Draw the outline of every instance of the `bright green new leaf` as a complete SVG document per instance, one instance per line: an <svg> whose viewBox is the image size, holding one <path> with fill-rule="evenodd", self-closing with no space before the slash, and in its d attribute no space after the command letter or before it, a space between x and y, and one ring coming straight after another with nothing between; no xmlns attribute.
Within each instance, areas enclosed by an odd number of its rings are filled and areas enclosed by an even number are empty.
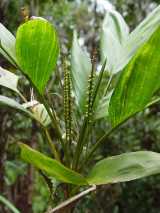
<svg viewBox="0 0 160 213"><path fill-rule="evenodd" d="M57 34L53 26L46 20L36 18L38 19L31 20L21 25L18 29L16 37L16 55L22 71L26 74L41 94L43 93L46 85L52 73L57 61L57 59L59 52L59 44Z"/></svg>
<svg viewBox="0 0 160 213"><path fill-rule="evenodd" d="M91 67L92 67L90 59L86 52L83 51L78 42L77 35L76 31L75 33L74 31L73 40L71 54L71 68L72 82L76 100L76 102L79 107L80 111L84 111L85 110L86 98L86 94L88 82L88 78L91 71Z"/></svg>
<svg viewBox="0 0 160 213"><path fill-rule="evenodd" d="M109 109L109 115L113 128L119 124L127 119L134 114L144 109L146 105L150 102L153 95L157 90L160 86L160 59L159 55L160 47L160 29L159 27L152 36L137 53L121 74L119 80L111 98Z"/></svg>
<svg viewBox="0 0 160 213"><path fill-rule="evenodd" d="M95 165L91 171L87 179L90 184L94 184L98 185L111 183L115 183L129 181L156 174L160 173L160 154L158 153L153 152L149 151L137 151L139 152L135 152L127 153L107 158L102 160Z"/></svg>
<svg viewBox="0 0 160 213"><path fill-rule="evenodd" d="M120 59L124 53L124 44L129 34L129 29L124 19L123 18L117 11L113 10L112 11L108 11L106 15L102 25L101 40L101 53L102 61L104 61L107 57L107 70L108 70L113 73L117 72L116 66Z"/></svg>
<svg viewBox="0 0 160 213"><path fill-rule="evenodd" d="M19 78L19 77L13 73L9 72L8 70L4 69L1 67L0 68L0 85L8 88L18 93L19 93L18 88L17 90L17 86Z"/></svg>
<svg viewBox="0 0 160 213"><path fill-rule="evenodd" d="M78 185L86 185L88 184L84 177L81 176L81 175L66 167L58 161L46 156L43 154L35 150L24 144L20 144L21 152L21 156L24 161L33 165L38 169L43 171L44 172L48 175L55 178L60 181L67 183Z"/></svg>
<svg viewBox="0 0 160 213"><path fill-rule="evenodd" d="M0 22L0 53L8 60L14 65L16 65L17 61L16 59L15 44L15 38L8 29L6 29Z"/></svg>

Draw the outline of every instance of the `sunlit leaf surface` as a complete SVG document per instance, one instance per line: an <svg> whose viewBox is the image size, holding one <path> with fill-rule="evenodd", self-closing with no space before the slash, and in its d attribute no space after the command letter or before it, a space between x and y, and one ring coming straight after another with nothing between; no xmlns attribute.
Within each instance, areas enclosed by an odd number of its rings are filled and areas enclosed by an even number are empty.
<svg viewBox="0 0 160 213"><path fill-rule="evenodd" d="M127 119L134 114L144 109L146 105L150 102L153 95L157 90L160 86L160 54L159 56L160 48L160 29L159 27L146 44L141 48L139 50L132 60L122 72L116 87L111 98L109 109L109 116L113 127L114 127Z"/></svg>
<svg viewBox="0 0 160 213"><path fill-rule="evenodd" d="M59 44L57 34L53 26L46 20L37 18L29 21L21 25L18 29L16 37L16 53L17 59L23 72L27 75L34 85L39 91L42 94L51 75L55 68L56 63L59 52Z"/></svg>
<svg viewBox="0 0 160 213"><path fill-rule="evenodd" d="M135 152L127 153L107 158L100 161L95 165L89 174L88 178L87 179L90 184L95 184L99 185L103 184L114 183L129 181L156 174L160 173L160 154L158 153L147 151L137 151L139 152Z"/></svg>
<svg viewBox="0 0 160 213"><path fill-rule="evenodd" d="M58 161L48 157L41 153L35 150L24 144L20 144L21 152L21 156L23 160L33 165L38 169L42 170L44 172L49 176L56 178L56 179L65 183L69 183L77 185L87 185L87 181L79 174L69 169L60 163Z"/></svg>

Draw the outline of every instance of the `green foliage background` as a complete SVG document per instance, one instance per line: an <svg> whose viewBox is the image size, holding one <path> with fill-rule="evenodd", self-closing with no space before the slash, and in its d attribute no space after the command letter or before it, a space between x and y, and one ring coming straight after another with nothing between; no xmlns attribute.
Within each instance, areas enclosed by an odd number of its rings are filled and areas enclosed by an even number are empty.
<svg viewBox="0 0 160 213"><path fill-rule="evenodd" d="M34 122L22 115L8 108L0 108L0 193L7 197L11 201L24 213L43 213L49 204L49 191L42 178L30 167L23 163L19 159L19 152L17 149L16 142L21 141L25 142L33 147L39 147L39 149L48 153L49 151L45 144L45 138L38 132L38 128ZM22 22L21 7L29 7L30 15L42 16L55 23L61 40L61 52L67 54L71 46L73 28L77 30L86 48L90 51L94 42L99 53L98 39L99 41L99 30L106 11L95 12L93 1L85 0L34 0L30 1L20 0L0 0L0 21L14 33L18 25ZM142 213L158 213L160 210L160 177L156 176L127 183L103 186L98 189L96 194L89 195L80 201L75 212L80 213L92 212L123 213L133 212ZM139 114L128 122L113 135L109 139L108 143L104 144L98 151L98 156L95 160L111 155L119 154L127 151L150 150L160 152L160 121L158 120L160 108L158 104L153 107ZM132 30L156 5L160 3L160 0L113 0L112 2L120 13L122 13ZM102 135L108 127L103 119L96 124L97 131L92 134L93 139L98 136ZM54 101L59 110L59 115L62 111L62 106L59 98L55 96ZM22 78L25 84L23 90L30 99L30 91L28 91L28 83ZM55 87L50 90L59 91L59 83L56 77L53 79ZM0 92L9 96L15 94L1 87ZM0 213L9 213L0 203ZM1 56L0 61L1 65L9 66ZM62 198L61 194L57 195ZM55 205L57 201L55 198Z"/></svg>

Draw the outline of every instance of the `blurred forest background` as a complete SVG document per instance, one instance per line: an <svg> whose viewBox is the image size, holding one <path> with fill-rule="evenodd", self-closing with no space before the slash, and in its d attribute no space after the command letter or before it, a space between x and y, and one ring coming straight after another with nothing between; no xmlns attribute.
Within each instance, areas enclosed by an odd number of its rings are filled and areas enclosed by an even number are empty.
<svg viewBox="0 0 160 213"><path fill-rule="evenodd" d="M151 11L160 3L160 0L113 0L109 2L105 0L4 0L0 0L0 22L4 24L9 30L15 34L18 26L23 20L23 15L29 10L30 15L45 17L57 27L61 42L61 51L69 56L72 40L73 30L76 29L78 33L80 44L85 46L90 53L93 45L95 45L97 50L97 58L99 58L99 40L100 28L107 9L113 5L124 17L131 30L141 22L147 15ZM40 213L45 212L49 201L49 193L42 177L31 167L22 162L19 158L19 154L16 143L21 140L33 147L37 147L41 150L47 150L45 139L40 133L35 122L21 114L7 107L0 107L0 195L4 196L8 199L23 213ZM155 176L127 183L103 186L99 187L96 193L87 196L80 201L75 211L78 213L131 213L135 212L140 213L156 213L160 212L160 176ZM97 160L105 156L119 154L127 151L150 150L160 152L160 119L158 119L160 115L160 107L158 103L144 112L139 114L124 125L112 136L111 135L109 141L98 150L99 154ZM104 120L100 120L97 124L97 132L94 134L102 135L108 127ZM30 100L30 90L27 82L22 77L21 82L26 83L21 88ZM4 88L0 88L0 93L9 96L16 95ZM54 102L60 113L63 109L59 103L59 99L55 95ZM54 83L53 92L59 90L59 83L56 77L53 78ZM12 69L8 63L0 56L0 65ZM0 202L0 213L9 213L9 211Z"/></svg>

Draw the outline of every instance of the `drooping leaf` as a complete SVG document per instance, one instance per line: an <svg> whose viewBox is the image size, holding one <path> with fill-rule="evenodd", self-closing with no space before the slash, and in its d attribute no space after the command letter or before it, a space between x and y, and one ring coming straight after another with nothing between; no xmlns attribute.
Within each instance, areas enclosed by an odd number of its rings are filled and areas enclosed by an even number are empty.
<svg viewBox="0 0 160 213"><path fill-rule="evenodd" d="M141 47L137 53L121 74L118 82L111 98L109 109L109 116L113 127L114 127L124 121L131 116L136 113L144 109L145 107L151 99L154 93L159 89L160 85L160 59L159 55L160 47L160 26L149 40L149 41L145 43L143 47Z"/></svg>
<svg viewBox="0 0 160 213"><path fill-rule="evenodd" d="M129 181L156 174L160 173L160 154L158 153L147 151L137 151L139 152L135 152L127 153L107 158L102 160L95 165L89 174L87 181L91 184L101 185L102 184L115 183Z"/></svg>
<svg viewBox="0 0 160 213"><path fill-rule="evenodd" d="M0 53L8 60L14 65L17 63L15 48L15 38L9 30L8 32L8 28L7 30L0 22Z"/></svg>
<svg viewBox="0 0 160 213"><path fill-rule="evenodd" d="M32 117L33 117L32 113L31 113L27 110L20 104L13 99L2 95L0 95L0 105L6 105L13 108L23 112L27 114Z"/></svg>
<svg viewBox="0 0 160 213"><path fill-rule="evenodd" d="M0 85L8 88L18 93L19 93L18 88L17 90L17 86L19 78L19 77L13 73L9 72L8 70L4 69L1 67L0 68Z"/></svg>
<svg viewBox="0 0 160 213"><path fill-rule="evenodd" d="M41 94L43 93L46 85L53 71L57 61L57 59L59 52L59 44L57 34L53 26L46 20L41 19L37 18L39 19L34 19L27 22L21 25L18 29L16 37L16 53L17 59L23 72L27 75L34 85L38 90Z"/></svg>
<svg viewBox="0 0 160 213"><path fill-rule="evenodd" d="M86 185L88 184L86 180L81 175L66 167L58 161L48 157L41 153L35 150L24 144L20 144L21 151L21 155L22 159L28 163L32 164L34 166L38 169L43 171L44 172L48 175L55 178L60 181L64 182L65 183L69 183L77 185Z"/></svg>
<svg viewBox="0 0 160 213"><path fill-rule="evenodd" d="M20 104L13 99L2 95L0 95L0 105L5 105L15 109L19 111L24 113L33 119L34 119L39 122L42 126L44 126L48 125L47 121L49 120L43 120L43 121L38 117L41 115L37 116L37 113L31 112L30 111L26 109L26 107Z"/></svg>
<svg viewBox="0 0 160 213"><path fill-rule="evenodd" d="M138 49L145 43L160 26L160 6L159 6L151 12L148 16L148 17L143 20L136 28L136 29L131 32L128 37L124 45L124 50L121 55L118 62L115 66L115 70L118 71L122 70L128 63L135 54Z"/></svg>
<svg viewBox="0 0 160 213"><path fill-rule="evenodd" d="M51 123L51 120L46 109L43 104L39 103L38 101L34 100L35 101L28 102L23 104L23 107L28 108L29 108L33 111L32 112L36 118L36 120L37 120L46 127L47 126Z"/></svg>
<svg viewBox="0 0 160 213"><path fill-rule="evenodd" d="M86 94L88 82L88 78L91 71L91 67L92 67L90 60L86 52L83 51L78 42L77 35L76 31L75 33L74 31L73 40L71 54L71 72L72 82L76 100L76 102L79 107L80 111L84 111L86 102Z"/></svg>
<svg viewBox="0 0 160 213"><path fill-rule="evenodd" d="M120 59L124 53L124 44L129 34L129 29L125 21L121 15L116 11L114 10L110 10L112 11L108 11L105 17L102 25L101 40L101 55L103 62L107 57L107 70L108 70L113 73L116 73L117 71L116 66Z"/></svg>

